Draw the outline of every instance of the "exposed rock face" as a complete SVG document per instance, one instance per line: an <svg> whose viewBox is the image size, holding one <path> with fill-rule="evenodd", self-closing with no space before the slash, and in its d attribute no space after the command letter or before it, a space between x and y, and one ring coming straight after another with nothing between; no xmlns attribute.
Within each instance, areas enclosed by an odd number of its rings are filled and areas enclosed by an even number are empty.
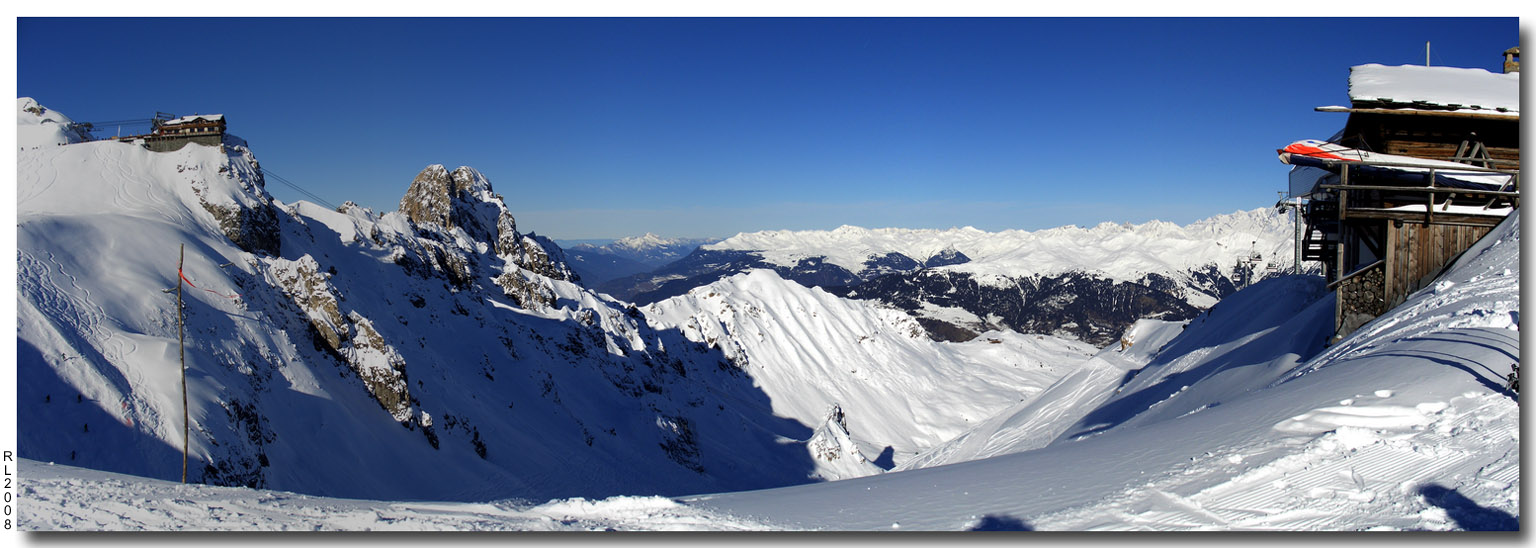
<svg viewBox="0 0 1536 548"><path fill-rule="evenodd" d="M498 242L497 253L523 268L543 276L558 280L578 281L577 277L570 269L566 262L563 251L550 239L535 235L521 235L512 230L513 238L504 238L505 244ZM506 215L506 219L511 219L511 215Z"/></svg>
<svg viewBox="0 0 1536 548"><path fill-rule="evenodd" d="M541 283L537 278L529 276L522 271L504 273L494 279L495 283L503 289L503 294L513 301L518 306L533 310L540 310L552 307L556 301L556 297L552 290Z"/></svg>
<svg viewBox="0 0 1536 548"><path fill-rule="evenodd" d="M503 198L494 192L488 179L475 169L462 166L450 172L440 163L427 167L415 177L400 203L399 209L410 221L425 229L434 226L451 235L455 229L461 230L471 241L485 244L499 256L523 269L558 280L575 280L558 247L547 239L519 233L514 218L506 208Z"/></svg>
<svg viewBox="0 0 1536 548"><path fill-rule="evenodd" d="M411 419L411 400L405 373L406 362L375 329L371 321L354 311L343 314L337 292L329 281L330 275L321 272L315 259L307 254L295 261L274 258L271 273L276 283L306 314L319 342L325 345L324 349L339 360L361 379L372 397L399 422L406 423Z"/></svg>
<svg viewBox="0 0 1536 548"><path fill-rule="evenodd" d="M295 261L284 261L276 264L273 272L279 285L285 292L307 315L312 326L329 348L336 350L340 349L344 340L351 335L345 318L341 313L338 299L328 281L329 275L319 272L318 263L311 257L306 255Z"/></svg>
<svg viewBox="0 0 1536 548"><path fill-rule="evenodd" d="M645 306L738 273L756 269L772 269L781 277L809 287L819 287L841 297L878 301L910 312L934 340L966 341L989 329L1005 329L1025 333L1043 333L1081 340L1102 347L1118 340L1118 335L1138 319L1151 318L1175 321L1193 318L1201 311L1186 299L1194 290L1225 298L1255 275L1250 269L1239 268L1234 281L1212 264L1190 272L1191 280L1185 284L1167 275L1149 272L1136 281L1118 281L1081 270L1048 276L1023 276L992 279L941 267L970 262L970 258L955 249L946 249L922 261L894 252L868 258L857 273L817 257L801 258L792 266L769 262L758 251L700 248L684 258L655 271L619 279L597 286L600 290Z"/></svg>
<svg viewBox="0 0 1536 548"><path fill-rule="evenodd" d="M227 206L217 206L204 202L205 209L217 219L223 232L235 245L248 252L259 252L274 255L280 253L280 239L277 234L277 218L271 207L246 208Z"/></svg>
<svg viewBox="0 0 1536 548"><path fill-rule="evenodd" d="M853 443L847 431L846 418L839 405L833 404L828 410L826 419L816 430L809 442L810 451L814 457L824 461L831 462L847 457L859 463L865 463L866 459Z"/></svg>
<svg viewBox="0 0 1536 548"><path fill-rule="evenodd" d="M915 273L883 276L854 287L828 288L829 292L845 297L876 300L913 313L931 305L968 312L976 320L969 322L922 318L924 327L937 340L969 340L982 330L1002 328L1024 333L1047 333L1080 340L1102 347L1116 341L1124 328L1140 318L1154 318L1174 321L1194 318L1200 311L1172 294L1136 282L1118 282L1090 274L1075 272L1049 277L1027 277L1015 279L1006 284L984 284L970 274L926 270Z"/></svg>
<svg viewBox="0 0 1536 548"><path fill-rule="evenodd" d="M361 379L375 400L399 422L406 423L412 418L410 395L405 371L406 363L397 351L374 329L371 321L352 311L348 316L354 327L355 334L341 350L352 369Z"/></svg>
<svg viewBox="0 0 1536 548"><path fill-rule="evenodd" d="M490 183L477 171L468 167L461 167L450 173L439 163L427 167L414 178L399 206L399 210L417 224L435 224L447 230L462 228L474 241L495 242L498 214L504 212L496 204L489 203L491 190Z"/></svg>
<svg viewBox="0 0 1536 548"><path fill-rule="evenodd" d="M281 246L279 222L271 197L264 191L264 178L257 163L247 147L239 144L238 138L231 137L231 142L226 144L230 160L218 166L216 176L224 181L209 181L203 165L194 164L178 166L178 172L187 177L203 208L217 220L221 230L236 246L248 252L279 255ZM235 185L240 192L231 194L238 200L233 203L212 203L208 198L210 185Z"/></svg>
<svg viewBox="0 0 1536 548"><path fill-rule="evenodd" d="M661 430L663 441L659 444L669 458L678 464L684 467L699 473L706 472L701 464L699 445L696 433L688 417L662 415L657 418L657 425Z"/></svg>

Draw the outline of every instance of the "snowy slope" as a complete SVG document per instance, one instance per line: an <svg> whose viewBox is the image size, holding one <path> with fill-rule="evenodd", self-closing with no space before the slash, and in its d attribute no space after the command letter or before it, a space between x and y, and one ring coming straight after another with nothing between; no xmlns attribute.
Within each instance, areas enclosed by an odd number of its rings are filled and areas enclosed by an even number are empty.
<svg viewBox="0 0 1536 548"><path fill-rule="evenodd" d="M1102 434L1111 427L1174 418L1219 404L1223 399L1267 384L1299 362L1316 354L1331 330L1333 299L1323 297L1322 280L1309 277L1284 277L1264 281L1232 296L1187 325L1145 320L1130 331L1131 347L1123 352L1116 346L1106 348L1066 380L1048 388L1045 395L996 417L984 425L914 460L907 468L925 467L1036 449L1055 442Z"/></svg>
<svg viewBox="0 0 1536 548"><path fill-rule="evenodd" d="M25 479L18 495L28 503L20 505L15 523L23 531L456 531L619 531L762 530L770 525L686 506L664 497L621 496L598 500L577 498L553 500L540 504L514 500L483 502L422 502L339 499L279 491L176 483L23 459L17 473Z"/></svg>
<svg viewBox="0 0 1536 548"><path fill-rule="evenodd" d="M36 149L49 146L55 146L79 142L87 139L80 132L69 128L73 120L59 112L40 106L33 98L17 98L17 129L18 143L23 149L28 148Z"/></svg>
<svg viewBox="0 0 1536 548"><path fill-rule="evenodd" d="M679 493L811 482L810 426L772 415L765 396L725 355L648 325L636 310L565 281L557 249L520 233L482 174L430 165L411 185L405 211L379 215L347 203L338 212L303 202L283 204L267 196L251 149L231 139L222 148L193 145L163 154L120 142L34 143L18 153L17 383L19 456L159 479L180 478L183 429L175 292L180 245L185 243L186 359L190 423L190 481L266 487L330 496L461 500Z"/></svg>
<svg viewBox="0 0 1536 548"><path fill-rule="evenodd" d="M694 504L790 526L846 530L1009 528L1085 530L1212 530L1507 529L1519 527L1519 406L1502 387L1503 377L1519 356L1519 221L1513 216L1432 286L1327 351L1305 361L1298 358L1316 326L1261 319L1228 330L1216 322L1192 325L1162 353L1188 349L1130 377L1115 398L1099 404L1093 392L1085 392L1089 408L1072 433L1034 450L835 483L688 498ZM1237 347L1205 346L1220 340L1245 340ZM1256 292L1273 294L1274 288L1254 287Z"/></svg>
<svg viewBox="0 0 1536 548"><path fill-rule="evenodd" d="M743 367L772 402L774 413L809 425L826 421L830 407L837 406L845 418L847 433L863 449L863 456L872 462L888 451L885 461L896 464L965 430L972 424L1018 402L1029 399L1089 356L1096 349L1083 343L1044 336L995 331L967 343L938 343L927 338L916 321L899 311L864 302L841 299L818 288L808 288L783 279L769 269L737 275L645 308L648 319L657 330L677 329L688 338L719 349Z"/></svg>
<svg viewBox="0 0 1536 548"><path fill-rule="evenodd" d="M262 490L191 487L23 461L20 523L24 528L149 529L475 529L549 530L554 528L908 530L1516 530L1520 511L1519 407L1499 384L1510 363L1519 359L1519 218L1514 215L1431 286L1327 351L1305 360L1287 355L1314 330L1259 311L1252 320L1235 315L1259 305L1223 310L1244 300L1261 301L1289 293L1317 295L1306 280L1281 280L1245 291L1181 331L1179 324L1142 322L1134 328L1129 349L1111 349L1094 359L1141 366L1113 401L1130 401L1149 391L1162 397L1152 405L1103 405L1096 394L1082 393L1089 412L1112 410L1123 420L1086 437L1068 436L1038 449L858 479L777 489L664 499L626 496L597 501L426 503L327 500ZM1328 297L1301 305L1303 318Z"/></svg>

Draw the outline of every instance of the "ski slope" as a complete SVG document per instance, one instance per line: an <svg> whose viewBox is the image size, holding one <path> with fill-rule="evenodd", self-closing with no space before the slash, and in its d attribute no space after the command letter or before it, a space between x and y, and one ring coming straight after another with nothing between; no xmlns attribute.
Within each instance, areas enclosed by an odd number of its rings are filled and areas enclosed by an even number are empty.
<svg viewBox="0 0 1536 548"><path fill-rule="evenodd" d="M1076 390L1085 405L1063 433L1037 448L841 482L686 498L692 504L791 527L838 530L948 530L982 528L1025 528L1039 530L1403 530L1508 529L1519 526L1519 406L1503 388L1503 377L1519 359L1519 220L1511 217L1432 286L1312 359L1300 359L1295 344L1316 335L1316 321L1290 322L1259 314L1248 320L1217 322L1219 310L1241 303L1242 292L1222 303L1207 322L1194 322L1149 365L1124 380L1116 395L1098 404L1102 391ZM1304 308L1300 317L1323 315L1306 309L1331 307L1324 298ZM1009 425L988 424L984 436L1009 431ZM1229 312L1240 314L1255 311L1252 305Z"/></svg>

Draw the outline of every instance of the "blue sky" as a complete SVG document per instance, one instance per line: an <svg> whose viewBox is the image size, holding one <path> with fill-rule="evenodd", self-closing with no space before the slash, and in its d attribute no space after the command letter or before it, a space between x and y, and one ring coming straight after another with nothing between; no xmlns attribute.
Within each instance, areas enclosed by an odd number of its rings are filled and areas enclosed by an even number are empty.
<svg viewBox="0 0 1536 548"><path fill-rule="evenodd" d="M1273 150L1301 138L1326 138L1343 125L1345 115L1312 112L1315 106L1346 104L1348 67L1364 63L1423 64L1427 40L1433 64L1500 70L1503 50L1519 43L1517 18L1255 19L894 18L380 19L18 19L17 23L17 92L83 122L149 117L156 112L226 114L231 132L248 140L263 166L333 203L351 200L382 213L394 210L412 177L428 164L475 166L503 193L521 228L560 239L611 238L653 232L667 236L727 236L741 231L865 227L1021 229L1158 219L1184 223L1220 213L1272 205L1287 177ZM143 38L176 27L205 37L182 44L151 44ZM286 202L303 196L271 181L267 190Z"/></svg>

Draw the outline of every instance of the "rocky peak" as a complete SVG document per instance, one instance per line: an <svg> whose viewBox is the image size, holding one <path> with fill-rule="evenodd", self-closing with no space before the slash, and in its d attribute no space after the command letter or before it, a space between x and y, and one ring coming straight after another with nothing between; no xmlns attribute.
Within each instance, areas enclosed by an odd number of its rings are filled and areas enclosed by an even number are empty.
<svg viewBox="0 0 1536 548"><path fill-rule="evenodd" d="M433 164L421 171L413 180L398 208L413 222L419 224L434 224L448 230L459 228L474 240L490 243L496 242L499 218L506 210L500 199L492 193L490 182L478 171L468 167L459 167L450 173L442 164Z"/></svg>
<svg viewBox="0 0 1536 548"><path fill-rule="evenodd" d="M523 235L517 230L516 221L508 210L501 196L495 193L489 180L475 168L462 166L450 172L442 164L433 164L421 171L414 179L400 203L400 212L417 225L434 225L444 230L460 229L473 240L489 245L497 255L522 268L554 279L571 280L576 279L563 260L563 253L550 241Z"/></svg>

